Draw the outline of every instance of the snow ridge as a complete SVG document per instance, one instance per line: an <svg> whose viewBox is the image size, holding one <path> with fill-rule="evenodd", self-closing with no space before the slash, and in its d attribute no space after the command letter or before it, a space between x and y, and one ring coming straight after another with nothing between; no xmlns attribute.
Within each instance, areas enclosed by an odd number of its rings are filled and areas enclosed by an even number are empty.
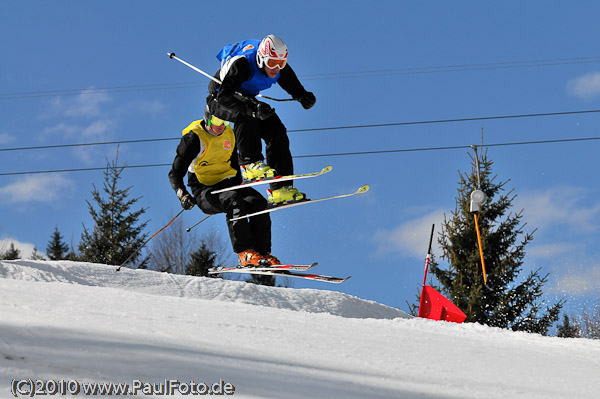
<svg viewBox="0 0 600 399"><path fill-rule="evenodd" d="M135 270L124 268L117 272L115 266L66 261L13 260L15 261L0 261L0 278L40 282L55 282L90 286L115 288L157 295L225 301L314 313L324 313L351 318L375 318L379 319L410 318L405 312L391 307L338 292L316 289L293 289L278 287L268 287L237 281L169 274L145 270Z"/></svg>

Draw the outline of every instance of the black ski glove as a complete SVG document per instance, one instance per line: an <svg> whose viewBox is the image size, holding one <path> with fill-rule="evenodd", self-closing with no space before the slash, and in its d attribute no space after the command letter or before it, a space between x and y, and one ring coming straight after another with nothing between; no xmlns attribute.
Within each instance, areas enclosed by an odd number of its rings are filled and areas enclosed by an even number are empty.
<svg viewBox="0 0 600 399"><path fill-rule="evenodd" d="M176 190L176 194L180 201L182 208L186 210L189 210L193 208L195 204L195 199L184 189L180 188Z"/></svg>
<svg viewBox="0 0 600 399"><path fill-rule="evenodd" d="M268 104L263 102L258 101L256 104L249 102L246 105L246 115L262 120L268 119L270 117L275 114L275 109Z"/></svg>
<svg viewBox="0 0 600 399"><path fill-rule="evenodd" d="M307 92L306 94L296 100L300 102L304 109L310 109L316 102L316 98L312 92Z"/></svg>

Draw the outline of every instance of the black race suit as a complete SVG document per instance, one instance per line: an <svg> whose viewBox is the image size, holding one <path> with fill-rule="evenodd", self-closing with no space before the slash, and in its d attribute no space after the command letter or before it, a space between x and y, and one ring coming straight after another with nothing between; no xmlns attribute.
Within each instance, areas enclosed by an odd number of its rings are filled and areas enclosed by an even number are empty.
<svg viewBox="0 0 600 399"><path fill-rule="evenodd" d="M237 176L223 180L212 186L207 186L200 183L194 172L189 172L188 168L200 152L201 146L199 137L193 133L188 133L183 136L177 148L177 154L173 162L172 168L169 173L169 180L174 191L180 188L185 189L183 178L187 173L188 183L196 203L205 214L212 214L225 213L230 237L234 252L238 253L251 248L262 254L267 254L271 252L271 221L268 214L259 215L246 219L241 219L232 222L228 219L267 208L267 200L255 190L251 188L238 189L214 195L209 193L215 190L239 184L242 180L238 165L236 151L234 147L231 159L231 166L238 171Z"/></svg>
<svg viewBox="0 0 600 399"><path fill-rule="evenodd" d="M250 79L251 68L246 57L239 57L231 66L221 85L211 81L208 92L215 94L219 107L223 107L236 115L234 121L234 130L239 157L239 164L244 165L263 160L261 139L265 141L266 163L277 171L277 175L288 175L294 173L293 163L287 131L277 114L273 115L265 120L261 120L247 115L246 109L247 104L233 93L239 92L243 82ZM307 92L299 81L289 63L281 70L277 83L295 99L305 96ZM291 184L290 182L272 183L270 188L274 189ZM215 77L219 78L220 71L217 71Z"/></svg>

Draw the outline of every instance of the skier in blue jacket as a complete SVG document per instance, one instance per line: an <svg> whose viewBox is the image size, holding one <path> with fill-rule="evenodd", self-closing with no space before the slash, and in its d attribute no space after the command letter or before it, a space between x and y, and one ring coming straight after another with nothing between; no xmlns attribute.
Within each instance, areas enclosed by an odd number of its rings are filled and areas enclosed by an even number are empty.
<svg viewBox="0 0 600 399"><path fill-rule="evenodd" d="M223 84L212 82L209 86L209 103L216 98L220 113L228 115L228 119L234 122L234 130L243 179L251 180L280 175L289 175L294 173L293 163L286 129L274 109L267 104L254 98L259 93L277 83L306 109L312 108L316 101L314 94L305 90L291 67L287 62L288 50L284 42L275 35L269 35L262 40L247 40L225 46L216 56L221 62L221 68L215 75ZM272 183L268 195L268 202L276 204L305 199L306 195L298 190L288 181L279 183ZM261 139L265 141L266 164L263 157Z"/></svg>

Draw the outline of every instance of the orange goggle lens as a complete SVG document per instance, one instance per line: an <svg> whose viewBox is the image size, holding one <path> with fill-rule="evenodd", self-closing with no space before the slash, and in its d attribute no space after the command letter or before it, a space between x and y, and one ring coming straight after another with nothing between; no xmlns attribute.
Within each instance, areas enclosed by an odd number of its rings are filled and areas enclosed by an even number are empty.
<svg viewBox="0 0 600 399"><path fill-rule="evenodd" d="M287 60L285 59L267 58L266 63L267 67L272 68L277 68L281 69L285 67Z"/></svg>

